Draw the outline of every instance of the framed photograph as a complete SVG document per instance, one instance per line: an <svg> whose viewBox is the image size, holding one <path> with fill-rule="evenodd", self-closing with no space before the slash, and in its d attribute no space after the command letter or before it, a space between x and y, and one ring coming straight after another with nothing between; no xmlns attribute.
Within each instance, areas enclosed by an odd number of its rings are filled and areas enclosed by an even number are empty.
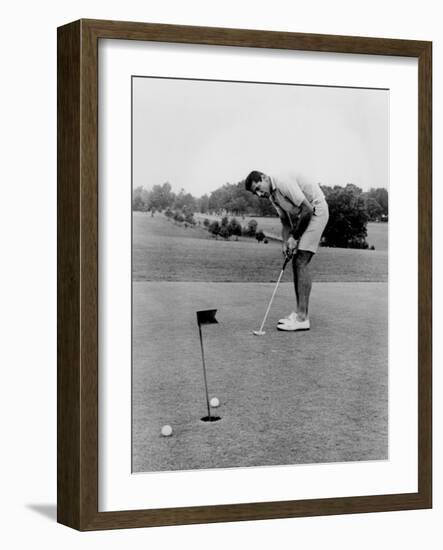
<svg viewBox="0 0 443 550"><path fill-rule="evenodd" d="M430 42L92 20L80 20L58 28L58 522L80 530L93 530L430 508L432 504L432 274L432 173L432 46Z"/></svg>

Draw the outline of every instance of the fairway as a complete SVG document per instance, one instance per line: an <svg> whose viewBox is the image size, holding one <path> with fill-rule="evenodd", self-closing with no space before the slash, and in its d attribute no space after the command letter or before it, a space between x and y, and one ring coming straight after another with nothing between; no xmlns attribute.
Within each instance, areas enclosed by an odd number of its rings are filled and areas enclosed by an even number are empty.
<svg viewBox="0 0 443 550"><path fill-rule="evenodd" d="M367 241L370 246L374 246L375 250L382 251L388 251L388 238L389 228L388 223L383 222L378 223L373 222L368 224L367 228L368 232Z"/></svg>
<svg viewBox="0 0 443 550"><path fill-rule="evenodd" d="M190 281L213 282L268 282L276 280L282 264L281 243L272 240L267 244L259 243L254 239L241 237L238 242L231 240L215 239L202 227L186 228L174 224L161 214L153 216L135 211L133 218L133 281ZM388 273L388 250L360 250L320 247L311 264L314 281L325 282L376 282L387 281ZM284 281L292 280L290 267L284 275Z"/></svg>
<svg viewBox="0 0 443 550"><path fill-rule="evenodd" d="M387 285L382 283L318 283L314 285L312 299L312 330L304 333L282 333L274 329L279 316L287 313L293 294L292 285L284 284L280 288L263 337L252 336L251 330L258 328L273 287L269 284L189 283L135 282L134 286L133 425L133 471L148 471L368 460L387 459L387 417L388 411L387 360ZM222 417L222 421L207 424L199 420L206 412L199 339L195 311L217 307L219 324L203 327L210 395L220 398L221 406L213 411ZM166 424L173 426L174 435L168 439L160 436L161 427Z"/></svg>

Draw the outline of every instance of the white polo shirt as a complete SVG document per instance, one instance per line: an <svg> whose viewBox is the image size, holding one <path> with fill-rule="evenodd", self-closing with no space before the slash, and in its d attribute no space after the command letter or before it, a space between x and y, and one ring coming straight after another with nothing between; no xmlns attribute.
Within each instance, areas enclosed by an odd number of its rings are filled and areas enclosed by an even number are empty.
<svg viewBox="0 0 443 550"><path fill-rule="evenodd" d="M314 214L299 241L298 249L314 252L316 252L323 232L328 220L329 215L327 203L319 184L310 182L306 178L294 176L284 176L286 177L271 176L271 190L270 199L284 224L286 219L286 224L293 228L296 223L296 218L299 216L301 203L306 199L314 207Z"/></svg>
<svg viewBox="0 0 443 550"><path fill-rule="evenodd" d="M273 198L277 204L285 210L289 212L295 207L299 207L305 197L312 206L317 203L326 200L319 184L314 182L309 181L305 178L293 174L282 176L271 176L271 184L273 192Z"/></svg>

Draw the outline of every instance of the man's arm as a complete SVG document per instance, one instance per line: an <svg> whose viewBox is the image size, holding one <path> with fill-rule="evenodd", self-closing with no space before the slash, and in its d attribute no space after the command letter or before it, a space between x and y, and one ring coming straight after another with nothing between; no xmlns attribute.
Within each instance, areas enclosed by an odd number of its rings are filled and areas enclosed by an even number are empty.
<svg viewBox="0 0 443 550"><path fill-rule="evenodd" d="M292 257L296 250L297 246L297 241L293 237L294 226L291 223L288 217L284 218L280 218L282 225L282 252L285 257Z"/></svg>
<svg viewBox="0 0 443 550"><path fill-rule="evenodd" d="M291 233L293 238L298 241L306 229L312 217L313 213L313 209L310 203L305 198L300 205L300 211L295 225L292 229Z"/></svg>
<svg viewBox="0 0 443 550"><path fill-rule="evenodd" d="M282 235L283 243L285 243L289 238L293 229L293 226L291 222L287 213L276 204L274 202L273 204L276 210L280 219L282 226Z"/></svg>
<svg viewBox="0 0 443 550"><path fill-rule="evenodd" d="M288 222L287 218L285 217L280 217L280 220L282 224L282 237L283 243L287 242L290 237L292 233L293 228Z"/></svg>

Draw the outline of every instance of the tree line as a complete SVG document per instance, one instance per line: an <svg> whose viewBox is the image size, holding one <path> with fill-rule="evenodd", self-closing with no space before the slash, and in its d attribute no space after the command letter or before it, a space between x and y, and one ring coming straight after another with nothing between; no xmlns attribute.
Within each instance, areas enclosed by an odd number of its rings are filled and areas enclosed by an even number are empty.
<svg viewBox="0 0 443 550"><path fill-rule="evenodd" d="M133 190L133 210L154 212L159 211L176 211L185 218L190 219L195 212L213 214L222 216L228 213L234 216L277 216L270 201L259 198L245 190L243 182L233 184L227 183L209 194L196 198L182 189L179 193L174 193L170 184L166 183L155 185L149 191L140 186ZM361 188L349 182L344 186L321 186L328 202L330 215L328 224L323 234L322 245L335 247L366 248L367 225L368 221L388 221L388 191L384 188L372 188L364 193Z"/></svg>
<svg viewBox="0 0 443 550"><path fill-rule="evenodd" d="M182 189L179 193L174 193L169 182L154 185L150 191L140 186L133 190L133 209L144 211L162 211L168 208L172 209L204 213L216 213L229 212L235 215L274 216L276 211L268 201L264 201L245 190L242 182L234 184L227 183L209 194L196 198L191 194Z"/></svg>

